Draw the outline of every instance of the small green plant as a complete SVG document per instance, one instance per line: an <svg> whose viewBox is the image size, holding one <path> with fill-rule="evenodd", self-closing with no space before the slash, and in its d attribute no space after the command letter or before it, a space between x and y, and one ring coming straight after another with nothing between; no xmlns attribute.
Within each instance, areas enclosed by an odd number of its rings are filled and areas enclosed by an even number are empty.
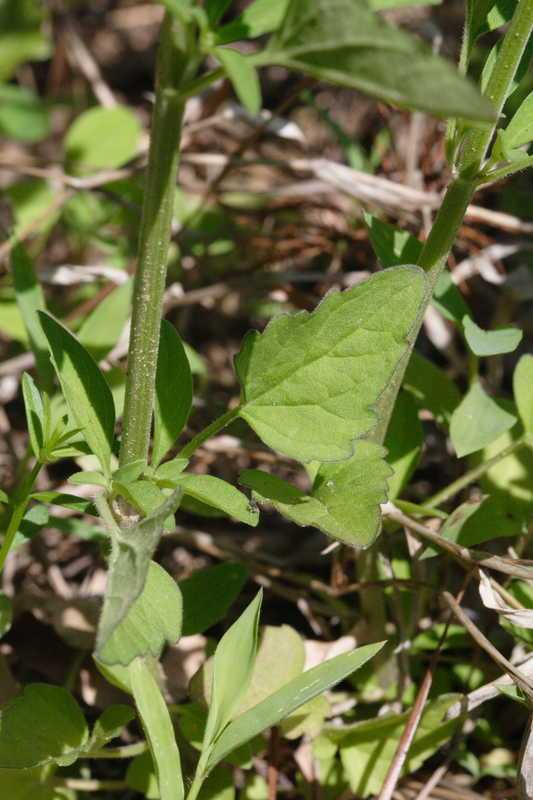
<svg viewBox="0 0 533 800"><path fill-rule="evenodd" d="M6 797L56 799L86 784L56 771L82 759L134 757L124 782L99 782L97 790L136 788L165 800L195 800L224 763L268 729L293 719L298 708L311 714L315 700L382 651L382 629L374 631L377 640L304 671L303 663L250 703L245 702L262 660L258 655L260 592L222 637L203 673L203 699L169 709L158 681L158 662L166 646L221 621L246 579L225 572L179 586L152 558L182 502L199 502L254 528L259 522L259 508L266 504L297 525L314 527L351 548L371 548L382 528L382 505L389 500L413 518L444 517L440 535L445 542L472 548L495 535L485 524L500 501L498 466L519 450L530 453L533 446L533 356L522 356L514 372L514 402L504 407L486 392L479 377L479 360L514 351L522 338L518 329L481 330L452 282L445 265L475 191L532 165L533 105L529 94L503 126L504 105L530 60L533 0L505 4L469 0L459 71L411 36L383 21L377 11L403 3L356 0L257 0L225 25L228 0L166 0L158 56L156 92L135 279L112 292L74 333L47 310L33 264L14 229L11 265L16 298L36 365L36 379L25 372L22 387L30 449L13 493L0 495L6 510L0 569L21 535L21 524L53 504L98 516L109 573L93 658L104 676L131 696L146 739L118 749L105 747L135 717L131 706L110 706L90 730L81 709L67 688L32 683L0 711L0 785ZM251 114L261 107L260 69L272 65L363 92L392 105L432 113L448 121L447 147L453 176L425 243L368 214L369 236L383 270L353 288L328 295L314 311L280 316L245 337L234 363L241 400L177 450L192 409L193 385L190 357L175 327L161 317L185 102L224 75ZM199 447L236 420L246 423L267 447L305 466L313 480L309 493L275 475L251 468L241 472L238 488L214 476L197 474L187 468ZM85 111L72 125L63 142L68 174L80 177L126 164L136 153L139 129L127 108ZM382 757L371 776L360 754L361 742L398 742L407 714L397 714L383 721L369 720L321 733L316 749L324 769L333 770L339 753L352 790L365 796L379 791L390 761ZM415 467L421 447L416 404L429 410L449 435L458 458L477 454L480 462L421 506L399 499ZM445 374L413 351L426 309L432 302L459 328L471 353L470 385L462 398ZM28 128L25 115L32 115L35 135L47 135L46 115L35 99L6 85L0 127L13 135ZM81 457L90 467L69 475L71 485L92 485L92 497L36 491L35 482L44 465ZM455 731L456 721L441 722L452 700L445 696L426 708L418 733L438 731L429 744L420 734L411 763L418 765ZM127 375L117 388L97 364L113 349L133 301ZM479 90L468 76L471 55L480 34L507 27L487 59ZM484 475L497 486L491 497L448 514L441 506ZM69 209L81 237L91 224L90 199L80 199ZM185 747L175 734L173 716L198 728ZM268 37L265 45L244 56L232 43ZM521 505L520 527L532 516L526 502ZM37 32L33 50L20 54L21 61L39 52ZM368 549L369 571L377 553ZM219 66L204 72L205 59Z"/></svg>

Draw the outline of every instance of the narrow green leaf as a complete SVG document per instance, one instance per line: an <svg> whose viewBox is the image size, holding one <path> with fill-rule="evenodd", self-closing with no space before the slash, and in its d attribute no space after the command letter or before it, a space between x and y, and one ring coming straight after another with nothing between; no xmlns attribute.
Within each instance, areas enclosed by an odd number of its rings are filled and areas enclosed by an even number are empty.
<svg viewBox="0 0 533 800"><path fill-rule="evenodd" d="M364 217L373 249L382 267L386 268L406 264L417 264L424 244L407 231L402 230L379 219L369 213L365 213Z"/></svg>
<svg viewBox="0 0 533 800"><path fill-rule="evenodd" d="M250 59L245 56L235 49L219 47L213 52L222 65L241 103L250 113L255 115L260 111L262 102L260 84L258 74Z"/></svg>
<svg viewBox="0 0 533 800"><path fill-rule="evenodd" d="M186 424L192 406L193 392L192 377L187 356L179 335L174 326L164 320L161 325L161 331L157 367L152 464L156 467L173 445Z"/></svg>
<svg viewBox="0 0 533 800"><path fill-rule="evenodd" d="M149 566L146 581L141 594L132 605L123 619L113 632L98 654L99 660L106 665L117 665L127 666L136 658L151 655L158 659L166 643L175 644L180 637L182 626L182 598L178 585L164 569L152 561Z"/></svg>
<svg viewBox="0 0 533 800"><path fill-rule="evenodd" d="M115 419L113 399L109 387L95 362L73 335L67 329L48 314L40 312L41 325L47 339L53 362L72 419L82 432L87 443L99 460L105 474L109 475Z"/></svg>
<svg viewBox="0 0 533 800"><path fill-rule="evenodd" d="M70 693L62 687L36 683L25 686L24 690L0 710L0 769L26 769L44 764L55 763L66 765L73 762L88 740L87 726L82 711Z"/></svg>
<svg viewBox="0 0 533 800"><path fill-rule="evenodd" d="M533 141L533 92L531 92L522 102L518 109L514 114L511 120L503 132L503 137L508 148L516 148Z"/></svg>
<svg viewBox="0 0 533 800"><path fill-rule="evenodd" d="M184 800L184 789L181 765L180 754L176 743L172 721L165 701L154 677L144 659L138 658L129 666L129 674L132 691L138 711L149 745L156 770L159 788L160 800Z"/></svg>
<svg viewBox="0 0 533 800"><path fill-rule="evenodd" d="M259 519L258 509L251 505L247 497L232 485L221 479L208 475L187 474L179 477L177 484L183 489L184 494L190 496L199 501L222 511L232 517L248 525L257 526Z"/></svg>
<svg viewBox="0 0 533 800"><path fill-rule="evenodd" d="M237 620L222 637L215 652L213 667L213 681L205 733L204 747L209 747L225 728L245 694L249 685L257 651L258 627L262 598L262 589Z"/></svg>
<svg viewBox="0 0 533 800"><path fill-rule="evenodd" d="M346 678L365 663L382 649L384 642L362 646L350 653L337 656L301 674L272 695L239 717L230 724L218 739L208 761L208 770L212 768L234 750L268 728L273 726L304 704Z"/></svg>
<svg viewBox="0 0 533 800"><path fill-rule="evenodd" d="M93 728L87 747L88 752L102 748L109 742L120 735L124 727L135 718L134 710L129 706L116 704L108 706L96 721Z"/></svg>
<svg viewBox="0 0 533 800"><path fill-rule="evenodd" d="M472 386L452 415L450 426L450 435L453 445L458 457L463 457L481 449L495 440L503 433L513 427L517 421L516 417L503 409L482 389L480 384L477 380Z"/></svg>
<svg viewBox="0 0 533 800"><path fill-rule="evenodd" d="M243 588L248 578L248 572L244 566L238 563L225 562L195 572L188 578L179 583L183 601L183 636L189 636L194 634L203 633L225 617L230 607Z"/></svg>
<svg viewBox="0 0 533 800"><path fill-rule="evenodd" d="M176 511L182 496L182 491L179 487L157 510L136 524L124 530L111 529L112 552L109 562L108 578L103 607L98 627L96 652L100 660L105 661L105 648L112 635L143 591L149 570L151 559L162 532L164 523L167 517ZM107 516L103 510L104 519ZM96 498L97 505L100 498Z"/></svg>
<svg viewBox="0 0 533 800"><path fill-rule="evenodd" d="M133 287L133 279L129 279L107 295L85 319L78 332L78 340L97 362L101 360L113 349L123 331L131 312L131 299Z"/></svg>
<svg viewBox="0 0 533 800"><path fill-rule="evenodd" d="M521 357L515 369L513 376L513 388L515 400L520 417L525 429L529 433L533 433L533 355L526 354Z"/></svg>
<svg viewBox="0 0 533 800"><path fill-rule="evenodd" d="M35 457L39 459L41 452L44 447L45 425L45 417L42 397L33 380L28 373L24 373L22 377L22 389L29 437L32 450Z"/></svg>
<svg viewBox="0 0 533 800"><path fill-rule="evenodd" d="M188 464L188 459L178 457L160 465L156 470L154 474L155 479L162 482L169 482L175 485L179 481L184 470Z"/></svg>
<svg viewBox="0 0 533 800"><path fill-rule="evenodd" d="M22 244L18 243L14 246L11 252L11 268L17 304L26 329L30 346L35 356L37 368L44 389L50 389L53 384L53 369L48 354L48 345L37 312L45 309L44 296L35 271L34 265Z"/></svg>
<svg viewBox="0 0 533 800"><path fill-rule="evenodd" d="M488 100L481 95L478 89L449 63L434 54L424 43L389 25L369 8L364 0L291 0L282 24L270 41L266 50L256 56L256 64L273 63L304 72L320 80L324 80L364 92L395 105L419 109L441 116L490 121L494 120L494 112Z"/></svg>
<svg viewBox="0 0 533 800"><path fill-rule="evenodd" d="M262 334L252 333L247 336L235 362L242 391L240 413L267 445L300 461L335 461L352 455L354 440L370 432L378 421L374 406L393 377L400 359L408 353L408 338L416 323L419 308L425 293L425 274L417 267L398 267L377 274L349 290L327 296L314 312L279 317L271 321Z"/></svg>
<svg viewBox="0 0 533 800"><path fill-rule="evenodd" d="M75 473L68 478L69 482L75 485L85 485L85 484L101 486L107 489L108 485L108 481L100 472L94 471L81 471L76 473Z"/></svg>
<svg viewBox="0 0 533 800"><path fill-rule="evenodd" d="M139 459L124 466L117 469L113 474L113 480L125 483L129 483L136 480L141 476L147 465L145 459Z"/></svg>
<svg viewBox="0 0 533 800"><path fill-rule="evenodd" d="M244 39L252 39L277 30L282 22L290 0L255 0L234 20L221 28L217 32L217 44L221 45Z"/></svg>
<svg viewBox="0 0 533 800"><path fill-rule="evenodd" d="M443 370L421 355L417 351L413 351L405 374L403 386L415 399L419 407L430 411L440 424L448 425L454 411L461 401L461 395L455 384L446 374Z"/></svg>
<svg viewBox="0 0 533 800"><path fill-rule="evenodd" d="M226 11L231 4L232 0L206 0L205 7L209 24L210 27L214 27L223 16Z"/></svg>
<svg viewBox="0 0 533 800"><path fill-rule="evenodd" d="M111 169L120 167L130 160L136 155L141 131L140 125L135 116L128 108L118 106L113 108L96 107L82 113L73 123L67 132L64 142L66 157L70 168L77 173L84 173L101 169Z"/></svg>
<svg viewBox="0 0 533 800"><path fill-rule="evenodd" d="M240 482L254 490L256 499L262 502L271 502L279 512L299 525L316 527L328 535L355 547L368 547L378 535L381 527L380 504L387 500L387 479L391 474L391 469L384 460L386 450L375 443L361 440L357 443L354 455L345 461L321 465L316 477L311 495L307 495L295 487L276 477L257 470L246 470L240 474Z"/></svg>
<svg viewBox="0 0 533 800"><path fill-rule="evenodd" d="M482 357L495 355L513 352L518 346L524 333L520 330L515 328L506 328L490 331L486 331L477 326L467 315L463 319L465 337L471 351L476 355Z"/></svg>
<svg viewBox="0 0 533 800"><path fill-rule="evenodd" d="M31 499L37 500L44 504L60 506L85 513L90 513L97 514L91 500L78 496L56 491L43 491L41 492L35 492L31 494Z"/></svg>

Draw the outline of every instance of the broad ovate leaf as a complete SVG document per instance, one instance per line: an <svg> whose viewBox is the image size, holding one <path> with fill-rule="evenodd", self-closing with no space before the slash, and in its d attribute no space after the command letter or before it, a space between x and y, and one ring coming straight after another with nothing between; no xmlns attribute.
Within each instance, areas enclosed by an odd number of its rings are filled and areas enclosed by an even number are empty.
<svg viewBox="0 0 533 800"><path fill-rule="evenodd" d="M152 465L157 466L173 445L186 424L192 406L193 392L192 377L188 359L181 338L173 325L163 319L161 326L156 379L153 447L152 452Z"/></svg>
<svg viewBox="0 0 533 800"><path fill-rule="evenodd" d="M259 54L258 62L282 65L326 81L357 89L392 104L426 111L441 116L490 121L495 117L491 105L475 86L463 76L449 63L434 54L424 43L389 25L369 8L365 0L290 0L285 18L280 27L271 39L266 50Z"/></svg>
<svg viewBox="0 0 533 800"><path fill-rule="evenodd" d="M453 414L450 423L450 435L456 454L460 458L480 450L494 441L502 434L514 426L517 421L516 417L506 411L491 397L485 392L478 381L475 381Z"/></svg>
<svg viewBox="0 0 533 800"><path fill-rule="evenodd" d="M135 658L151 655L158 659L166 644L175 644L180 637L182 626L182 598L177 584L163 568L153 561L149 565L145 584L141 594L132 605L126 615L115 629L98 653L99 660L104 664L128 666Z"/></svg>
<svg viewBox="0 0 533 800"><path fill-rule="evenodd" d="M272 475L258 470L245 470L240 476L241 483L253 489L255 498L261 502L270 502L283 515L298 525L315 527L332 537L355 547L367 547L376 539L381 527L380 504L387 501L387 479L393 474L391 469L384 459L386 450L378 444L364 440L356 443L355 454L348 459L340 462L322 464L317 473L311 494L307 495L299 489Z"/></svg>
<svg viewBox="0 0 533 800"><path fill-rule="evenodd" d="M64 141L66 157L70 168L77 173L84 173L93 171L120 167L136 155L141 132L140 124L133 113L127 107L117 106L113 108L96 107L83 112L73 123L68 130Z"/></svg>
<svg viewBox="0 0 533 800"><path fill-rule="evenodd" d="M177 488L154 512L130 527L123 530L116 528L110 530L112 546L104 602L97 633L97 657L106 664L106 646L114 633L142 592L147 578L151 559L163 530L164 523L168 516L176 511L182 496L182 490ZM144 650L144 645L140 643L140 650ZM135 657L130 650L129 655Z"/></svg>
<svg viewBox="0 0 533 800"><path fill-rule="evenodd" d="M426 285L424 273L417 267L403 266L381 272L354 288L327 296L314 312L280 316L273 320L262 334L249 333L235 362L242 391L240 414L268 446L302 462L317 460L323 462L345 459L352 455L354 440L369 433L377 423L376 404L393 377L399 362L409 352L409 335L415 329L420 305L425 297Z"/></svg>
<svg viewBox="0 0 533 800"><path fill-rule="evenodd" d="M0 769L25 769L49 763L69 764L76 759L88 740L88 730L82 711L70 693L62 687L38 683L27 685L22 692L0 710Z"/></svg>
<svg viewBox="0 0 533 800"><path fill-rule="evenodd" d="M99 460L104 473L109 474L115 421L115 411L112 395L107 383L94 360L79 342L74 335L47 313L41 312L40 316L42 328L46 337L54 365L70 415L76 426L81 430L88 445Z"/></svg>
<svg viewBox="0 0 533 800"><path fill-rule="evenodd" d="M208 760L208 769L212 768L230 753L259 734L287 717L294 711L347 677L362 666L382 649L384 642L379 642L361 647L349 653L337 656L297 676L264 700L241 715L231 723L217 740Z"/></svg>

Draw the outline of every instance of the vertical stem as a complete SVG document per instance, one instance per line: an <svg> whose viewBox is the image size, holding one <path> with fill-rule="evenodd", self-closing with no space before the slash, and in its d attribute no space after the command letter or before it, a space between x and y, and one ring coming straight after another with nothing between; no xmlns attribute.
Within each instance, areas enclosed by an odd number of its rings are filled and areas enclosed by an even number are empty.
<svg viewBox="0 0 533 800"><path fill-rule="evenodd" d="M167 13L163 23L158 58L156 84L156 98L153 116L148 166L140 232L138 265L135 281L125 400L122 444L120 454L121 465L147 457L154 400L155 380L163 295L165 283L178 164L184 101L179 87L195 73L198 57L195 51L194 30L189 22L172 20Z"/></svg>
<svg viewBox="0 0 533 800"><path fill-rule="evenodd" d="M17 499L13 509L9 524L0 549L0 572L2 570L12 545L20 524L23 518L29 501L29 497L38 474L42 466L41 462L37 462L25 480L17 493Z"/></svg>

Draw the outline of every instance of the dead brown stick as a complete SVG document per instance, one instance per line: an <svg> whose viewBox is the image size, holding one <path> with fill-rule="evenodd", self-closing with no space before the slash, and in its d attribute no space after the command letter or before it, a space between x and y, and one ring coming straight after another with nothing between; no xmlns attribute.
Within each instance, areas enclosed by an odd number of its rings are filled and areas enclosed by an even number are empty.
<svg viewBox="0 0 533 800"><path fill-rule="evenodd" d="M447 552L462 565L468 569L477 568L493 569L502 573L527 580L533 580L533 562L515 559L510 559L484 552L469 549L444 538L400 511L390 504L384 506L384 514L407 528L420 538Z"/></svg>

